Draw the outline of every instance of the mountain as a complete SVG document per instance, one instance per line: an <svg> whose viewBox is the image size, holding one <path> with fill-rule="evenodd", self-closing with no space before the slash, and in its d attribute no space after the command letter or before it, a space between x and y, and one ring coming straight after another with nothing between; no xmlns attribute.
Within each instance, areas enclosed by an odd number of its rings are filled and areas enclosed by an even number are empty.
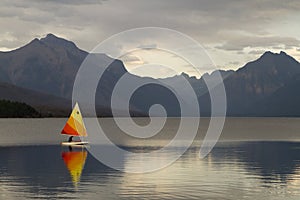
<svg viewBox="0 0 300 200"><path fill-rule="evenodd" d="M276 95L276 91L289 86L288 85L291 81L297 77L300 72L300 64L295 59L283 52L281 52L278 54L270 52L266 52L258 59L254 61L248 63L243 67L239 69L226 78L224 81L228 103L228 114L233 115L241 116L246 115L252 115L253 112L257 104L261 104L260 102L264 101L269 98L271 95ZM275 96L272 98L276 98Z"/></svg>
<svg viewBox="0 0 300 200"><path fill-rule="evenodd" d="M292 117L300 117L300 103L299 105L300 99L300 77L298 73L292 80L291 80L285 85L277 90L266 98L259 102L253 105L253 107L249 109L249 115L256 116L279 116L283 117L287 116Z"/></svg>
<svg viewBox="0 0 300 200"><path fill-rule="evenodd" d="M186 97L187 93L183 83L183 78L187 80L194 90L199 101L202 116L210 116L210 96L204 80L213 80L218 71L223 79L227 97L227 116L234 116L300 116L300 109L297 105L299 83L300 65L295 59L283 52L278 53L266 52L260 57L235 71L231 70L227 71L218 70L210 74L205 74L199 79L183 74L163 79L143 78L129 73L120 60L114 59L104 54L90 54L80 49L72 42L56 36L49 33L45 38L33 40L21 48L8 52L0 52L0 98L24 102L44 112L48 110L55 115L67 115L71 108L72 89L77 72L81 64L88 55L96 58L94 67L101 69L110 63L109 67L105 71L99 82L95 98L98 116L111 116L111 96L116 84L122 76L127 75L129 85L145 85L137 90L130 99L129 104L131 115L138 116L147 115L151 106L155 104L162 104L170 116L180 116L179 100L176 96L176 91L167 87L171 85L180 88L183 92L179 95ZM119 102L124 102L125 91L117 95ZM123 105L118 108L118 115L126 115ZM89 87L88 81L85 87Z"/></svg>
<svg viewBox="0 0 300 200"><path fill-rule="evenodd" d="M41 106L49 105L48 108L54 110L54 114L57 115L57 108L67 108L58 113L66 116L71 106L71 100L74 81L78 70L88 53L80 49L72 42L56 36L52 34L48 34L45 38L33 40L25 46L9 52L0 52L0 83L6 84L6 90L9 86L14 95L10 96L9 100L15 100L25 102L35 107L40 108ZM102 93L98 95L98 108L100 113L105 116L111 115L107 108L110 104L110 94L117 79L127 72L122 62L111 58L103 54L97 54L97 59L102 67L107 63L111 63L109 69L106 70L105 74L101 80L104 84L101 83L99 89ZM7 99L4 92L0 90L0 98ZM29 90L28 95L20 95L26 93L24 89ZM31 100L30 96L37 97L36 100ZM43 101L48 99L50 101Z"/></svg>
<svg viewBox="0 0 300 200"><path fill-rule="evenodd" d="M278 54L270 52L266 52L258 59L254 61L248 63L225 79L224 84L226 89L226 93L228 100L228 108L231 115L243 115L248 112L249 108L253 108L255 103L261 101L269 96L275 92L279 89L283 87L293 79L296 75L300 73L300 64L293 58L282 52Z"/></svg>
<svg viewBox="0 0 300 200"><path fill-rule="evenodd" d="M87 53L77 48L75 44L71 42L55 36L49 33L45 38L32 40L30 43L18 49L8 52L0 52L0 70L1 74L0 81L9 83L18 86L66 98L71 96L71 93L75 76L80 65L84 58L86 57Z"/></svg>
<svg viewBox="0 0 300 200"><path fill-rule="evenodd" d="M71 110L71 101L63 98L52 95L39 92L23 88L6 83L0 83L0 99L13 101L22 102L34 107L37 111L41 113L42 116L66 116Z"/></svg>

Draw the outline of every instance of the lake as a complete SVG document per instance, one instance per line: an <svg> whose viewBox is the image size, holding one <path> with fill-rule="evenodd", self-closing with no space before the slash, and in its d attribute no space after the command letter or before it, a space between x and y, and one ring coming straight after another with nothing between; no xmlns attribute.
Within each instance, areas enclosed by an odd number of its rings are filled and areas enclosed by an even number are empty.
<svg viewBox="0 0 300 200"><path fill-rule="evenodd" d="M295 118L228 118L219 142L208 156L203 159L199 159L199 152L202 136L209 119L202 119L203 123L196 138L196 142L175 162L169 166L155 172L138 174L125 173L109 168L98 161L84 149L76 149L70 150L58 144L67 138L58 134L67 119L1 119L0 168L0 199L265 199L300 199L300 144L299 140L300 120ZM121 131L114 128L112 119L100 119L106 130L111 131L111 138L128 150L135 152L147 152L155 150L155 144L164 144L165 140L171 137L178 119L171 119L166 125L161 134L150 141L144 140L140 141L132 140L126 136L118 137ZM131 168L137 165L141 165L141 160L131 157L127 157L122 161L125 168ZM166 159L171 155L165 154L153 158L153 162ZM140 124L147 123L147 119L137 119Z"/></svg>

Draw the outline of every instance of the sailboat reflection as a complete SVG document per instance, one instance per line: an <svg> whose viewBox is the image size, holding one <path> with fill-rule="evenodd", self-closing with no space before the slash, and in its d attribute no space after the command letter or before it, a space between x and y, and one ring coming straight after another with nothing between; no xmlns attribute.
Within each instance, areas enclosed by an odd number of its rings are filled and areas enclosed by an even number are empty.
<svg viewBox="0 0 300 200"><path fill-rule="evenodd" d="M62 157L69 172L71 176L74 187L77 188L78 184L80 181L81 175L84 168L85 163L87 156L87 152L83 147L81 151L74 151L62 152Z"/></svg>

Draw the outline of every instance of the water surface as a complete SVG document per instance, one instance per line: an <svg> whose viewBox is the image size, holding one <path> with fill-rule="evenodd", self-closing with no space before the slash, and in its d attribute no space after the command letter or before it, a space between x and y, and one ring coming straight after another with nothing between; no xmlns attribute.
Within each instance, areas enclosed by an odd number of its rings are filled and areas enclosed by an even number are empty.
<svg viewBox="0 0 300 200"><path fill-rule="evenodd" d="M180 159L170 166L156 172L143 174L130 174L117 171L104 166L88 154L80 181L75 185L62 157L62 153L70 150L57 146L42 146L4 147L0 148L0 170L1 180L0 187L1 199L103 199L230 199L300 199L300 143L286 142L225 142L217 145L207 158L202 160L198 158L199 147L191 147ZM128 159L123 161L126 168L139 164L139 160L132 160Z"/></svg>
<svg viewBox="0 0 300 200"><path fill-rule="evenodd" d="M77 171L70 172L70 167L66 163L63 154L71 151L67 148L63 148L58 144L67 137L60 136L59 132L67 119L0 119L0 134L1 138L0 147L0 199L152 199L262 199L266 200L281 199L300 199L300 144L299 140L300 120L289 118L229 118L226 122L220 141L210 154L205 159L199 159L200 142L196 142L182 157L170 166L153 173L135 174L125 173L111 169L94 159L92 155L87 152L81 175L78 175ZM120 136L120 130L114 129L112 119L100 119L113 140L117 138L119 143L126 149L135 152L152 152L173 135L178 119L172 119L166 126L161 135L149 142L145 140L141 141L129 141L127 136ZM126 157L122 162L124 168L133 168L144 164L136 157ZM196 140L201 139L209 120L204 118ZM169 158L169 154L153 155L153 163ZM85 152L85 149L73 149L72 152ZM144 123L148 119L140 119L139 123Z"/></svg>

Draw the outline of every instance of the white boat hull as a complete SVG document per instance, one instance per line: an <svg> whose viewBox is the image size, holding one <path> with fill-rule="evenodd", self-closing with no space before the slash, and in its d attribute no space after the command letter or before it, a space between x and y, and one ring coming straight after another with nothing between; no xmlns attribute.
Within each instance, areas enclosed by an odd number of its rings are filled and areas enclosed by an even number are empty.
<svg viewBox="0 0 300 200"><path fill-rule="evenodd" d="M88 142L80 141L75 141L73 142L62 142L61 145L64 146L65 146L80 147L86 145L88 145Z"/></svg>

